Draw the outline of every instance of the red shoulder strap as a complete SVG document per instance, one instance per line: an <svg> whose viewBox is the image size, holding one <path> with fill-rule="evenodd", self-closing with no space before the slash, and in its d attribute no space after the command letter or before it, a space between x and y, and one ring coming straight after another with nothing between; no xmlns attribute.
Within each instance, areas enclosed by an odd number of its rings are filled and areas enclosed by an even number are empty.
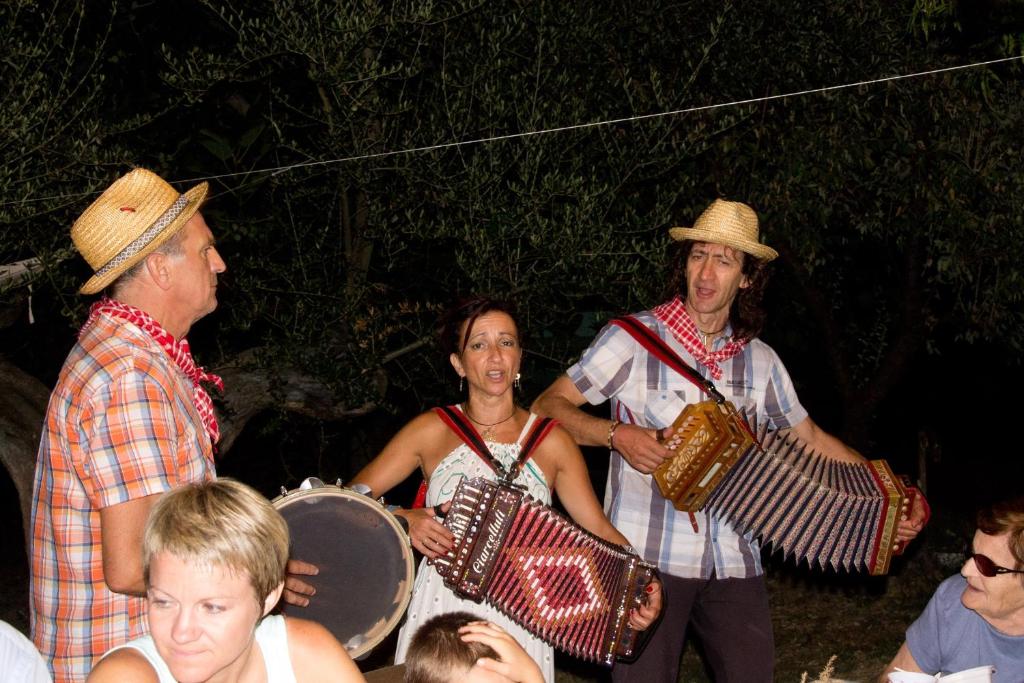
<svg viewBox="0 0 1024 683"><path fill-rule="evenodd" d="M719 404L727 403L724 395L720 393L711 381L703 377L694 369L690 366L656 334L633 316L625 316L621 318L612 319L609 323L620 327L628 333L650 353L674 370L695 384ZM745 419L737 419L739 424L753 439L756 444L761 444Z"/></svg>
<svg viewBox="0 0 1024 683"><path fill-rule="evenodd" d="M611 319L608 323L618 326L628 333L650 353L671 368L695 384L720 404L726 400L710 380L703 377L687 363L657 335L633 316Z"/></svg>
<svg viewBox="0 0 1024 683"><path fill-rule="evenodd" d="M522 446L521 451L513 467L513 471L509 473L508 477L509 481L514 480L517 475L536 449L558 423L550 417L544 417L535 421Z"/></svg>
<svg viewBox="0 0 1024 683"><path fill-rule="evenodd" d="M440 406L433 409L439 417L467 446L490 466L500 477L506 474L505 468L501 464L490 452L481 436L457 406Z"/></svg>

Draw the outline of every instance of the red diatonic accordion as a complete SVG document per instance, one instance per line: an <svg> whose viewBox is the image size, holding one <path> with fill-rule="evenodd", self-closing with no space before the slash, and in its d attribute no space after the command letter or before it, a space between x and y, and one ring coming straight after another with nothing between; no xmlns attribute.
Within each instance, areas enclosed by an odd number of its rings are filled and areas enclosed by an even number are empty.
<svg viewBox="0 0 1024 683"><path fill-rule="evenodd" d="M577 657L612 667L616 658L635 657L637 633L628 626L629 609L640 605L646 585L654 578L656 570L637 555L585 531L548 506L536 501L520 488L479 478L461 481L443 524L455 535L455 549L431 562L448 587L461 597L478 602L484 599L542 640Z"/></svg>
<svg viewBox="0 0 1024 683"><path fill-rule="evenodd" d="M799 439L757 426L754 418L739 414L729 403L703 402L687 406L674 424L677 453L653 473L661 491L680 510L706 509L731 523L741 533L750 532L788 557L825 567L866 570L874 576L887 573L893 555L901 553L905 544L896 540L897 524L919 493L902 478L894 475L885 460L873 460L866 463L841 463L813 453Z"/></svg>

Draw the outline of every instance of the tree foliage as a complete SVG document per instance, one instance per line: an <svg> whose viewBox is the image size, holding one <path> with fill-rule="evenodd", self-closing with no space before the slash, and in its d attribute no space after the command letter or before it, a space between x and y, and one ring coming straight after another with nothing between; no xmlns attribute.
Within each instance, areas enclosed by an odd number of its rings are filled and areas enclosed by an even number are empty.
<svg viewBox="0 0 1024 683"><path fill-rule="evenodd" d="M826 368L855 439L867 439L870 417L925 351L939 351L951 341L1021 344L1020 269L1014 256L1022 236L1020 65L1006 64L734 106L717 105L1021 54L1015 13L998 3L968 15L958 4L933 1L822 6L797 0L752 7L749 3L634 3L627 12L597 3L515 2L202 1L165 4L6 3L0 10L6 35L14 36L1 67L5 83L25 84L0 93L3 256L8 261L38 254L48 266L35 288L37 305L52 309L35 331L19 326L18 334L64 335L82 308L70 294L85 269L69 256L66 228L92 192L136 162L184 184L211 177L215 198L206 209L228 263L219 312L193 332L202 359L238 360L268 368L299 368L332 388L340 404L358 407L386 398L406 412L454 397L452 375L429 341L438 310L459 295L488 290L517 300L528 334L528 398L569 363L610 313L656 304L664 274L665 227L690 223L715 195L747 201L759 210L768 240L782 252L772 296L768 336L799 369ZM66 345L48 357L23 366L56 366ZM4 349L30 355L41 352L7 340Z"/></svg>

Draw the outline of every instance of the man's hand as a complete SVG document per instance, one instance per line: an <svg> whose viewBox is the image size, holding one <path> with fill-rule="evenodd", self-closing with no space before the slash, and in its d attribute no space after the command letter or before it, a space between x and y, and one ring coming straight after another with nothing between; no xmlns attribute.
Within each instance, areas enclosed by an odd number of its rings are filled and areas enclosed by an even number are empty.
<svg viewBox="0 0 1024 683"><path fill-rule="evenodd" d="M300 576L316 576L319 571L317 566L309 563L294 559L289 559L286 568L286 578L283 599L290 604L304 607L309 605L309 597L313 596L316 592L315 588L301 579Z"/></svg>
<svg viewBox="0 0 1024 683"><path fill-rule="evenodd" d="M897 529L897 540L908 542L914 539L923 528L927 520L927 514L925 510L925 505L921 495L915 495L913 501L909 516L900 520Z"/></svg>
<svg viewBox="0 0 1024 683"><path fill-rule="evenodd" d="M659 434L663 439L671 435L671 430L662 430L646 429L632 424L620 424L615 430L612 442L614 449L618 451L629 464L641 473L650 474L667 458L673 455L673 451L658 441Z"/></svg>
<svg viewBox="0 0 1024 683"><path fill-rule="evenodd" d="M428 558L433 559L442 556L454 547L455 540L453 535L435 516L433 508L428 507L398 511L408 522L410 539L414 548ZM441 511L446 514L451 505L450 501L442 504Z"/></svg>
<svg viewBox="0 0 1024 683"><path fill-rule="evenodd" d="M630 609L629 622L630 627L637 631L643 631L650 627L657 619L661 612L663 604L663 592L661 583L655 580L650 582L645 589L646 598L639 608Z"/></svg>

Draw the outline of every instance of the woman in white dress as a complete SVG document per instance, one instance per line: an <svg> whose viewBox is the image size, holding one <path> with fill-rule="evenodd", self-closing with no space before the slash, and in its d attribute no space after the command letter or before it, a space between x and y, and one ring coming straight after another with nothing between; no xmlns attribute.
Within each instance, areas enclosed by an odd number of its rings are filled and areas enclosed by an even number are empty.
<svg viewBox="0 0 1024 683"><path fill-rule="evenodd" d="M537 416L515 405L514 390L522 355L517 324L507 303L484 296L465 300L447 313L442 321L441 342L456 372L469 389L466 400L456 407L477 430L493 456L507 469L514 465ZM443 513L461 479L481 476L497 480L494 468L468 447L433 410L412 419L387 445L379 455L356 476L352 483L368 485L374 497L383 495L418 469L428 483L424 508L395 510L395 514L407 521L412 545L428 559L444 555L455 544L452 536L436 516L435 507ZM550 505L553 490L572 519L583 528L612 543L628 546L627 540L608 521L593 491L583 458L570 434L556 425L538 445L520 469L515 482L524 486L531 496ZM500 625L517 640L540 666L546 681L554 681L553 649L523 629L493 607L460 599L444 585L440 575L424 561L420 566L405 624L399 635L395 663L404 662L406 649L418 626L434 615L463 610ZM656 619L661 603L660 586L653 584L647 605L630 613L630 625L644 630Z"/></svg>

